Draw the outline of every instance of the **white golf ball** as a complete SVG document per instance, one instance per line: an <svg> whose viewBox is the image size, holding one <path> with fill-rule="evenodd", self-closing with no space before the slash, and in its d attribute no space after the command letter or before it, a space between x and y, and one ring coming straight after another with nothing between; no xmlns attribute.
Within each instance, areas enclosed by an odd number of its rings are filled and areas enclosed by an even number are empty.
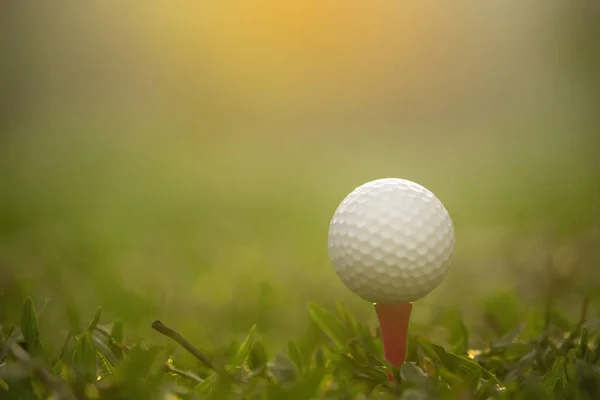
<svg viewBox="0 0 600 400"><path fill-rule="evenodd" d="M404 179L386 178L368 182L352 191L339 205L331 221L329 232L329 253L332 264L341 281L353 292L370 303L391 304L412 302L427 295L440 284L446 275L455 246L454 227L448 212L440 200L429 190L418 184Z"/></svg>

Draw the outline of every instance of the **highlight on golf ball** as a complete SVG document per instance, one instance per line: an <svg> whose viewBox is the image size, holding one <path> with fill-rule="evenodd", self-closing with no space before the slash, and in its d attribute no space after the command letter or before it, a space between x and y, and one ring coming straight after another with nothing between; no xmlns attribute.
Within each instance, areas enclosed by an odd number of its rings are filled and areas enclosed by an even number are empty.
<svg viewBox="0 0 600 400"><path fill-rule="evenodd" d="M448 212L442 203L431 191L412 181L396 178L386 178L368 182L352 191L340 204L334 214L330 224L328 240L329 255L336 273L346 287L365 300L381 304L395 304L412 302L425 296L435 289L446 276L455 245L454 227Z"/></svg>

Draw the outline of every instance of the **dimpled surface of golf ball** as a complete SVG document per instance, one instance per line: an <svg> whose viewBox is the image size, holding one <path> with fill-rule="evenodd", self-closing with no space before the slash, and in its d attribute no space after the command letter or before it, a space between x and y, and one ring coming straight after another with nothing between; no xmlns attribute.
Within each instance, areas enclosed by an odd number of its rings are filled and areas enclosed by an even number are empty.
<svg viewBox="0 0 600 400"><path fill-rule="evenodd" d="M328 243L330 259L337 275L348 288L363 299L373 303L390 304L412 302L427 295L441 283L447 273L455 245L454 227L448 212L440 200L430 191L417 183L397 178L386 178L368 182L352 191L339 205L330 224Z"/></svg>

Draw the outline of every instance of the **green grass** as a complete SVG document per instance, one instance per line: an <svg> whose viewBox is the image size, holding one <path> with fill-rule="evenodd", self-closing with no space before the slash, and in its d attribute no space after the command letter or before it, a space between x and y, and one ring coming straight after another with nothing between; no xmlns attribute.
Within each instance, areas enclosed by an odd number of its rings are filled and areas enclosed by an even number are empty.
<svg viewBox="0 0 600 400"><path fill-rule="evenodd" d="M148 398L149 391L164 399L164 392L221 398L222 393L271 398L354 398L353 391L369 396L421 396L414 390L451 398L485 398L489 395L530 398L534 391L573 398L574 389L594 394L586 377L594 374L598 363L582 349L578 336L586 336L591 354L596 351L599 274L597 244L599 175L592 146L583 135L544 134L487 136L470 133L455 136L407 135L371 137L349 134L340 148L341 136L261 136L174 138L159 124L148 124L143 137L126 123L110 138L87 121L34 120L3 139L0 154L0 316L3 336L3 384L15 398L46 398L58 383L76 393L107 398ZM398 384L387 382L373 308L346 289L336 277L327 257L326 235L329 221L339 201L355 186L382 176L399 176L423 183L443 200L456 224L457 248L448 278L432 294L416 303L412 316L409 361ZM151 327L156 319L178 332L212 361L212 370L180 346ZM324 316L309 302L333 311L341 300L349 310L336 318ZM589 318L585 329L578 325L584 298L589 298ZM97 325L86 321L100 304L103 308ZM342 332L341 337L328 337L324 332ZM496 379L505 387L498 391Z"/></svg>
<svg viewBox="0 0 600 400"><path fill-rule="evenodd" d="M525 323L514 308L518 303L501 294L487 302L487 323L495 335L478 348L471 348L469 333L457 312L444 315L443 342L435 343L425 335L410 334L407 362L397 369L382 360L382 345L377 328L354 318L340 302L334 312L312 303L307 310L313 320L303 338L288 341L285 350L269 355L254 325L244 339L221 348L199 349L175 330L156 320L151 325L155 332L148 340L131 342L126 339L126 326L120 322L103 322L101 307L86 324L71 313L70 327L64 327L64 341L58 353L48 351L33 302L29 297L24 303L20 326L2 326L0 338L0 394L3 399L217 399L285 398L290 399L531 399L596 399L600 394L600 337L595 318L590 318L588 300L583 298L579 320L572 321L548 307L542 315L530 315ZM167 339L158 345L162 335Z"/></svg>

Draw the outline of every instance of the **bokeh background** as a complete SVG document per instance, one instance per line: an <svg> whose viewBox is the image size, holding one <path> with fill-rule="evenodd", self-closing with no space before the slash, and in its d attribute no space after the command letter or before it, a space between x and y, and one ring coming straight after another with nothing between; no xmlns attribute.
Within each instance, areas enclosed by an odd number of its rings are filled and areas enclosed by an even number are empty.
<svg viewBox="0 0 600 400"><path fill-rule="evenodd" d="M539 307L551 295L567 310L576 310L584 295L594 299L600 284L600 74L600 9L589 2L442 2L221 0L209 2L3 2L0 12L0 320L16 324L24 297L31 294L41 310L42 330L59 335L68 307L87 318L101 304L106 317L124 320L130 336L153 340L149 324L156 318L177 328L200 346L219 345L242 336L254 322L269 346L276 348L302 333L308 324L307 301L330 306L340 299L360 318L374 319L372 308L344 288L330 267L327 252L327 226L338 203L356 186L379 177L402 177L421 183L438 195L451 213L457 233L457 248L449 276L437 290L414 306L414 329L428 330L437 311L457 308L474 327L482 317L482 300L494 292L512 293L522 307Z"/></svg>

